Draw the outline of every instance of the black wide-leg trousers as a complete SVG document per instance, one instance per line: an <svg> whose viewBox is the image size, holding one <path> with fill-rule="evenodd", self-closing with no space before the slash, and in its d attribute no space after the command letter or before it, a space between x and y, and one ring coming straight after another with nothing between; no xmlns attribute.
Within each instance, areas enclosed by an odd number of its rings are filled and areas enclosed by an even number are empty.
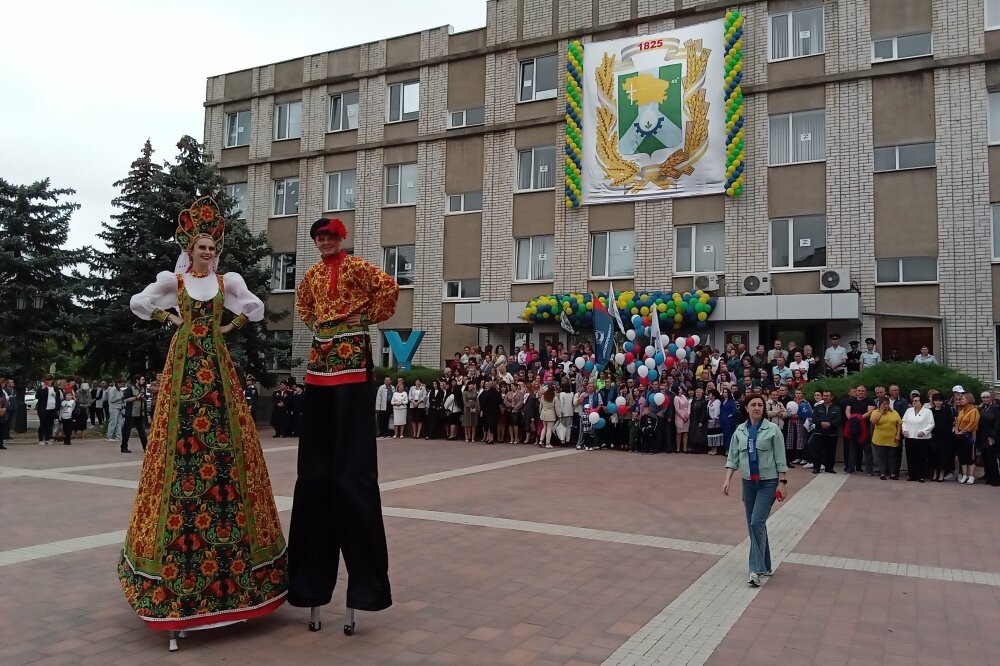
<svg viewBox="0 0 1000 666"><path fill-rule="evenodd" d="M321 606L330 603L335 585L341 552L348 572L347 607L360 610L377 611L391 606L387 547L378 485L375 419L371 418L370 409L375 397L370 383L335 386L306 385L303 431L299 434L298 475L295 487L288 546L290 586L288 600L291 605L301 607Z"/></svg>

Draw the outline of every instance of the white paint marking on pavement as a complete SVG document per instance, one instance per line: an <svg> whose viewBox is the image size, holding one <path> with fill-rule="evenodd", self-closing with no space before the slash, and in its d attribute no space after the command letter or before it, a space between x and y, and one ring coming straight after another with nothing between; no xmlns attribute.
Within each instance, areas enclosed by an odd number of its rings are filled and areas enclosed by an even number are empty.
<svg viewBox="0 0 1000 666"><path fill-rule="evenodd" d="M379 483L380 490L384 492L477 473L497 470L519 465L552 459L579 453L574 449L538 454L451 470L398 480Z"/></svg>
<svg viewBox="0 0 1000 666"><path fill-rule="evenodd" d="M48 543L18 548L0 552L0 566L16 564L38 559L68 554L88 549L110 545L123 545L127 531L121 530L112 532L62 540Z"/></svg>
<svg viewBox="0 0 1000 666"><path fill-rule="evenodd" d="M646 546L722 556L732 549L733 545L701 542L578 527L567 525L546 523L417 509L392 507L383 507L383 515L394 517L424 520L474 526L529 532L554 536L563 536L597 541Z"/></svg>
<svg viewBox="0 0 1000 666"><path fill-rule="evenodd" d="M789 563L874 573L924 579L979 584L1000 587L1000 574L973 570L923 566L918 565L818 555L803 553L790 553L784 561Z"/></svg>
<svg viewBox="0 0 1000 666"><path fill-rule="evenodd" d="M704 664L755 598L758 589L747 585L749 544L748 538L731 550L613 653L603 664L609 665L632 664ZM823 474L814 479L769 518L768 528L773 570L777 570L823 511L848 477ZM741 482L737 479L735 500L739 501ZM734 510L744 511L741 503Z"/></svg>

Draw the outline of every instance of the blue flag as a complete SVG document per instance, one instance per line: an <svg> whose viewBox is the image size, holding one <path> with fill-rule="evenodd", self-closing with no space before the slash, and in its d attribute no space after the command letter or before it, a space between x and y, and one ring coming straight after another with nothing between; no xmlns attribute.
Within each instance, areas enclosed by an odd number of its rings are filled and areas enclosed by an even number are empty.
<svg viewBox="0 0 1000 666"><path fill-rule="evenodd" d="M605 306L600 301L596 294L592 292L594 329L595 333L595 365L599 371L604 369L614 354L614 321Z"/></svg>

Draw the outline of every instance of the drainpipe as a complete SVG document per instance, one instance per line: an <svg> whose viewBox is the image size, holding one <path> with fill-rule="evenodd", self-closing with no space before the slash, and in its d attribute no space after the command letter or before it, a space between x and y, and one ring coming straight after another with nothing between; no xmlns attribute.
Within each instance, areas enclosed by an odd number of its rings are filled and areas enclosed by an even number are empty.
<svg viewBox="0 0 1000 666"><path fill-rule="evenodd" d="M942 316L915 314L896 313L873 311L863 311L861 315L879 317L923 320L938 321L941 325L939 328L941 340L941 356L940 360L943 365L947 365L947 343L946 326L943 325L946 318Z"/></svg>

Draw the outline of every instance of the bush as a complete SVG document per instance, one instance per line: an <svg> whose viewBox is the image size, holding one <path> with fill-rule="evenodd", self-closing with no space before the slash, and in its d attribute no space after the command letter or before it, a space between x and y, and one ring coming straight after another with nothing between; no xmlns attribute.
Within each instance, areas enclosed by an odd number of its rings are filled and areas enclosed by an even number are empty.
<svg viewBox="0 0 1000 666"><path fill-rule="evenodd" d="M443 370L414 365L410 370L404 371L396 367L389 368L383 367L375 367L376 383L380 386L384 381L384 377L389 376L395 381L400 377L404 378L404 382L408 388L413 385L415 379L420 379L420 381L429 387L431 382L437 379L443 374Z"/></svg>
<svg viewBox="0 0 1000 666"><path fill-rule="evenodd" d="M869 395L874 386L883 386L887 389L892 384L899 384L902 397L907 397L911 390L919 390L925 401L928 389L936 389L947 398L951 396L952 386L960 385L977 397L987 387L979 380L947 366L926 364L916 364L909 362L881 363L883 364L843 377L826 377L807 383L803 390L809 397L816 390L831 390L837 400L845 398L849 388L862 384L869 389Z"/></svg>

